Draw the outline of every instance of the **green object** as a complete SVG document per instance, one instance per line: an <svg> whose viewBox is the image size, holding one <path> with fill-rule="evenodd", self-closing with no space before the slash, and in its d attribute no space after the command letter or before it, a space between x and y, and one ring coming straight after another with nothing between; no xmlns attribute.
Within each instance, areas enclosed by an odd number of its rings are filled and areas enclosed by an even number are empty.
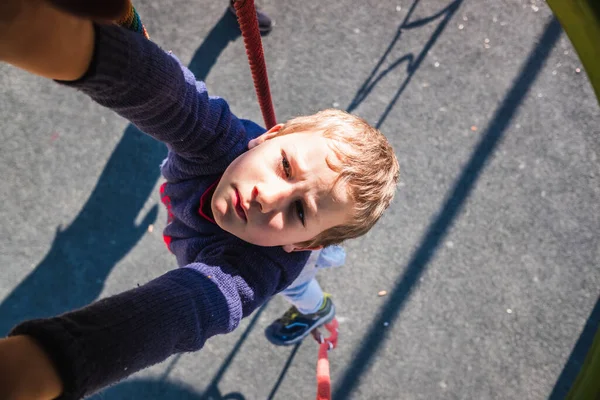
<svg viewBox="0 0 600 400"><path fill-rule="evenodd" d="M547 0L547 2L564 29L576 50L593 87L598 100L600 103L600 1L596 0Z"/></svg>
<svg viewBox="0 0 600 400"><path fill-rule="evenodd" d="M561 24L576 50L593 87L597 98L600 104L600 0L547 0L548 4ZM566 400L595 400L600 399L600 328L596 333L594 340L574 384L567 395Z"/></svg>
<svg viewBox="0 0 600 400"><path fill-rule="evenodd" d="M577 52L595 92L597 98L600 104L600 0L547 0L548 4L561 24ZM600 399L600 328L596 333L594 340L574 384L567 395L566 400L595 400Z"/></svg>

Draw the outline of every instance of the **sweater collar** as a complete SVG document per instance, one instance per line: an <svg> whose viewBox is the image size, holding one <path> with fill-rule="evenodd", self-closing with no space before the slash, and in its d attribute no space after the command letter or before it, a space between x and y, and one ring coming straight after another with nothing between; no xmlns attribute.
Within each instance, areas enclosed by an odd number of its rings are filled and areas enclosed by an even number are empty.
<svg viewBox="0 0 600 400"><path fill-rule="evenodd" d="M202 195L200 199L200 205L198 211L200 215L205 219L214 224L217 224L213 217L212 211L210 205L212 197L219 182L221 178L219 178L206 189Z"/></svg>

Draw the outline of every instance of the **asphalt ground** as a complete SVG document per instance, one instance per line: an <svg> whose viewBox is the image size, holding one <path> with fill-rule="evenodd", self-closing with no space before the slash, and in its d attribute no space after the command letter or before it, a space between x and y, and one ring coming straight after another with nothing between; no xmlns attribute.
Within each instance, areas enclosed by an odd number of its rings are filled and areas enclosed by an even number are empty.
<svg viewBox="0 0 600 400"><path fill-rule="evenodd" d="M340 323L340 344L330 355L334 399L561 399L574 379L600 321L600 110L580 61L546 4L538 0L434 1L380 0L324 2L316 1L263 0L258 3L277 23L272 33L263 39L278 121L332 107L350 110L381 128L395 147L403 172L396 200L380 223L367 236L347 243L348 265L320 274L321 285L334 296ZM0 172L2 180L0 215L0 334L23 319L56 314L141 284L176 266L161 240L167 214L158 202L159 164L167 151L119 117L75 92L0 64ZM277 297L231 334L210 339L201 352L171 358L98 395L96 399L314 399L317 346L311 339L291 349L274 347L265 340L262 330L288 307ZM241 39L225 1L136 1L152 40L179 56L207 84L211 93L226 98L237 116L262 122Z"/></svg>

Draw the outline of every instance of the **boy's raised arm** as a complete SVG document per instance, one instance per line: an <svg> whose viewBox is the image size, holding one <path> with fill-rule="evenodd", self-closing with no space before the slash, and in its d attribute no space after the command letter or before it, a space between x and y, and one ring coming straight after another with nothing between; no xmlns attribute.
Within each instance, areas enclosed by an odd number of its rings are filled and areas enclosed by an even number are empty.
<svg viewBox="0 0 600 400"><path fill-rule="evenodd" d="M144 132L165 143L175 152L187 159L202 163L218 163L226 166L239 154L245 150L247 141L243 125L231 112L227 103L222 99L209 97L205 85L196 81L194 75L175 58L141 35L112 24L96 24L56 9L42 0L6 0L17 8L13 17L0 17L0 59L33 73L58 80L62 83L80 90L102 105L111 109L131 122Z"/></svg>
<svg viewBox="0 0 600 400"><path fill-rule="evenodd" d="M175 152L189 159L207 163L218 161L226 166L239 154L245 150L247 141L244 126L231 112L226 101L209 96L204 83L196 81L195 76L174 57L168 54L155 44L139 34L114 25L95 25L95 46L94 55L89 69L82 79L64 84L82 91L98 103L113 110L133 123L142 131L167 144Z"/></svg>

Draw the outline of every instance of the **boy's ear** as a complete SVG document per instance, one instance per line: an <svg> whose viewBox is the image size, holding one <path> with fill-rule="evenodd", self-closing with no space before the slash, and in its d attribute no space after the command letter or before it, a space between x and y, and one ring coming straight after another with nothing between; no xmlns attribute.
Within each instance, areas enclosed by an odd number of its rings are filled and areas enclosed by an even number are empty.
<svg viewBox="0 0 600 400"><path fill-rule="evenodd" d="M256 138L251 140L248 144L248 149L251 149L255 147L276 136L277 132L279 132L284 125L280 123L274 126L266 132Z"/></svg>
<svg viewBox="0 0 600 400"><path fill-rule="evenodd" d="M319 250L323 248L323 246L322 245L311 247L301 247L294 244L290 244L292 245L286 245L282 246L284 250L285 251L289 253L297 251L308 251Z"/></svg>

